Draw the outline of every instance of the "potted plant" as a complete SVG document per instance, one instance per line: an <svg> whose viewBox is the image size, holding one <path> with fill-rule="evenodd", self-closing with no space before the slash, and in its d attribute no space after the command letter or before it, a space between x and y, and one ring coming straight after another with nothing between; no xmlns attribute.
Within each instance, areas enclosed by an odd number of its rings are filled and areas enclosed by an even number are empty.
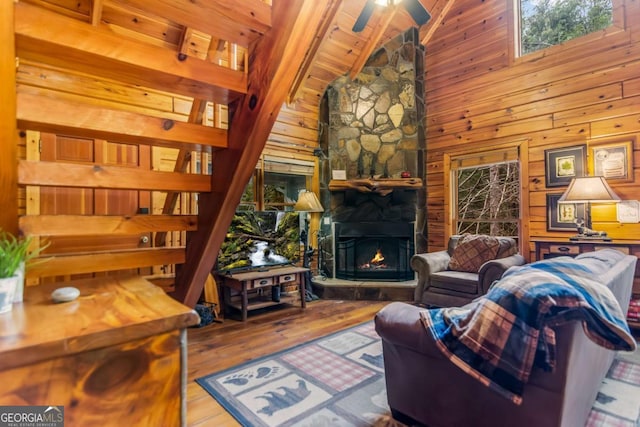
<svg viewBox="0 0 640 427"><path fill-rule="evenodd" d="M5 231L0 230L0 313L10 311L15 300L22 301L22 295L24 283L24 268L27 261L37 256L43 248L32 251L28 251L32 241L32 236L20 239Z"/></svg>

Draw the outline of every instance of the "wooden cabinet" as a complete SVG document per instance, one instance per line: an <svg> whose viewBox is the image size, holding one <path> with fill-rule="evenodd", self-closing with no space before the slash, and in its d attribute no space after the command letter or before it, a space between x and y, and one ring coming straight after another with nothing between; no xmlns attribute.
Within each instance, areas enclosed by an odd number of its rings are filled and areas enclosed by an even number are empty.
<svg viewBox="0 0 640 427"><path fill-rule="evenodd" d="M310 269L301 267L277 267L262 271L256 271L232 273L216 276L217 282L221 285L225 310L231 307L241 311L242 321L246 321L248 311L284 303L294 303L299 296L302 308L306 307L305 297L304 274ZM280 293L281 285L295 285L298 295ZM279 298L274 297L276 287Z"/></svg>
<svg viewBox="0 0 640 427"><path fill-rule="evenodd" d="M624 240L602 241L595 240L573 241L561 238L553 239L541 239L531 238L535 245L535 255L537 260L566 255L567 256L575 256L581 253L590 252L605 248L610 248L615 249L629 255L634 255L640 258L640 241L634 240ZM633 286L633 294L634 298L640 298L640 260L636 265L636 269ZM640 328L640 322L628 321L629 325L635 328Z"/></svg>
<svg viewBox="0 0 640 427"><path fill-rule="evenodd" d="M26 288L24 303L14 305L13 310L0 316L0 405L64 405L65 425L74 426L100 425L105 426L185 426L186 412L186 327L199 322L196 312L166 295L164 291L140 277L120 278L103 277L70 284L50 284ZM54 289L71 284L81 290L80 297L72 302L54 304L49 296Z"/></svg>

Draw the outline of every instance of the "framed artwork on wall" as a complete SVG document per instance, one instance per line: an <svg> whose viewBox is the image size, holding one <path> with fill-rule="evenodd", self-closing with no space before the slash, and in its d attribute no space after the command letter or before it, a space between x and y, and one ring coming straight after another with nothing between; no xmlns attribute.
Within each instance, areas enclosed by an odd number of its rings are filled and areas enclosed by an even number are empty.
<svg viewBox="0 0 640 427"><path fill-rule="evenodd" d="M577 146L567 147L562 148L545 150L545 179L547 187L555 187L568 185L574 177L584 176L586 169L586 145L581 145Z"/></svg>
<svg viewBox="0 0 640 427"><path fill-rule="evenodd" d="M624 182L634 182L633 167L633 147L635 136L625 139L609 140L589 143L590 163L590 171L593 176L603 176L607 181Z"/></svg>
<svg viewBox="0 0 640 427"><path fill-rule="evenodd" d="M546 201L547 207L547 231L576 231L577 227L575 220L579 218L585 219L585 203L567 203L559 204L558 201L563 193L551 194L548 193Z"/></svg>
<svg viewBox="0 0 640 427"><path fill-rule="evenodd" d="M640 222L640 202L636 200L628 200L624 201L617 202L617 218L618 222L623 223L636 223Z"/></svg>

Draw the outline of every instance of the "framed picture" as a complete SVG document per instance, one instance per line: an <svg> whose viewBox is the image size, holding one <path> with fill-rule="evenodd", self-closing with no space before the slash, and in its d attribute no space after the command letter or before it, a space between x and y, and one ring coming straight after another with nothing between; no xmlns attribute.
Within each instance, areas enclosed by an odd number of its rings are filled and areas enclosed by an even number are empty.
<svg viewBox="0 0 640 427"><path fill-rule="evenodd" d="M625 182L633 182L634 178L633 173L633 146L634 138L630 138L613 141L609 140L604 142L590 142L589 146L590 152L590 171L593 176L604 176L608 181Z"/></svg>
<svg viewBox="0 0 640 427"><path fill-rule="evenodd" d="M565 203L559 204L558 201L563 194L559 193L557 194L547 194L547 231L576 231L577 227L575 220L579 218L585 219L585 203Z"/></svg>
<svg viewBox="0 0 640 427"><path fill-rule="evenodd" d="M585 175L586 167L586 144L577 146L545 150L545 179L547 187L555 187L568 185L574 177L580 177Z"/></svg>
<svg viewBox="0 0 640 427"><path fill-rule="evenodd" d="M629 200L625 201L621 201L617 203L617 218L618 222L623 223L636 223L640 222L640 202L636 200Z"/></svg>

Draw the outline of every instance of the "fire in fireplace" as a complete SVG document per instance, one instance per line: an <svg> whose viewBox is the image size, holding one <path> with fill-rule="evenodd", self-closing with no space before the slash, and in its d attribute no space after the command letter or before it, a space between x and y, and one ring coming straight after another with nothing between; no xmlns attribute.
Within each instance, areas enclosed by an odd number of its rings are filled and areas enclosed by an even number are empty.
<svg viewBox="0 0 640 427"><path fill-rule="evenodd" d="M414 278L414 274L409 265L410 258L414 253L414 246L413 239L414 231L412 223L369 222L371 223L335 223L335 230L335 258L336 266L335 277L348 280L395 281L410 280Z"/></svg>

